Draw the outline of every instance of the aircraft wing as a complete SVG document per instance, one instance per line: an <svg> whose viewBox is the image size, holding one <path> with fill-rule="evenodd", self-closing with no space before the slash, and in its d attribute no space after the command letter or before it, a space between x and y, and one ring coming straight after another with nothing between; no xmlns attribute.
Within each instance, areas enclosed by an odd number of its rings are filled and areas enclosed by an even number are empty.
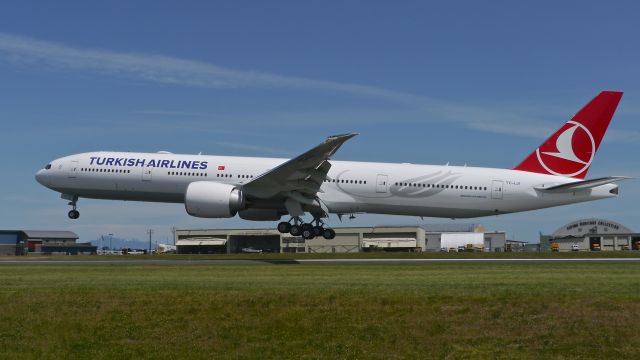
<svg viewBox="0 0 640 360"><path fill-rule="evenodd" d="M570 192L585 189L592 188L603 185L623 180L629 177L617 176L611 176L609 177L605 177L562 184L558 185L551 184L543 184L535 187L536 191L537 190L548 192Z"/></svg>
<svg viewBox="0 0 640 360"><path fill-rule="evenodd" d="M267 199L281 196L292 198L301 203L310 203L315 197L327 175L331 165L328 160L339 149L342 144L358 134L351 133L327 137L325 141L304 153L286 162L255 178L243 186L243 190L247 195L262 199Z"/></svg>

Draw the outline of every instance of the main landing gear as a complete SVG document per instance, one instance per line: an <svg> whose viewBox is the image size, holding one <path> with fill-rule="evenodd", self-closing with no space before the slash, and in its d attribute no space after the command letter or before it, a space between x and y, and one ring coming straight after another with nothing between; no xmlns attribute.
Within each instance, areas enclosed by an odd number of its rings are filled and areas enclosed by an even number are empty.
<svg viewBox="0 0 640 360"><path fill-rule="evenodd" d="M321 236L329 240L334 239L336 234L334 230L323 226L325 224L318 218L314 217L313 223L304 223L300 217L294 217L287 222L280 222L277 227L277 228L280 233L288 233L294 236L301 236L305 239L312 239ZM293 224L290 222L293 221ZM312 224L315 223L315 226Z"/></svg>
<svg viewBox="0 0 640 360"><path fill-rule="evenodd" d="M75 195L70 198L71 201L67 204L71 206L72 206L72 211L71 209L68 213L68 217L71 219L78 219L80 215L79 211L76 209L78 198L78 196L75 196Z"/></svg>

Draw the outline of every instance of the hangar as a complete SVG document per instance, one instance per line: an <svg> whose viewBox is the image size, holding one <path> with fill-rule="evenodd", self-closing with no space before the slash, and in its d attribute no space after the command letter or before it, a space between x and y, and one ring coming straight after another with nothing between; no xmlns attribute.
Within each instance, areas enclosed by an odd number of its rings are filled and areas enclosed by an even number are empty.
<svg viewBox="0 0 640 360"><path fill-rule="evenodd" d="M96 254L97 247L89 243L78 243L78 235L70 231L50 231L28 230L0 230L0 255L6 256L11 255L44 254L44 255L67 254Z"/></svg>
<svg viewBox="0 0 640 360"><path fill-rule="evenodd" d="M553 244L558 244L558 251L589 251L640 250L640 233L635 233L627 227L619 223L610 220L595 218L590 218L573 221L562 226L550 235L540 235L540 245L541 251L550 251Z"/></svg>
<svg viewBox="0 0 640 360"><path fill-rule="evenodd" d="M178 254L193 253L207 254L218 253L238 253L244 251L290 253L343 253L369 251L441 251L442 241L454 233L462 243L481 240L479 247L486 251L503 251L508 243L505 232L487 232L483 226L475 224L453 224L451 225L380 226L370 227L351 227L335 228L336 238L329 240L320 237L309 239L279 233L276 229L176 229L176 245Z"/></svg>

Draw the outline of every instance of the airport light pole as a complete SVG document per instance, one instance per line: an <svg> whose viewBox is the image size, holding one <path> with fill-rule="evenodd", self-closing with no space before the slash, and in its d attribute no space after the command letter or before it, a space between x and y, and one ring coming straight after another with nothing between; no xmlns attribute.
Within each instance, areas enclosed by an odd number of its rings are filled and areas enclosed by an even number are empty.
<svg viewBox="0 0 640 360"><path fill-rule="evenodd" d="M149 229L148 228L147 233L149 236L149 247L148 252L150 255L151 251L152 241L152 236L154 232L154 230L153 229Z"/></svg>

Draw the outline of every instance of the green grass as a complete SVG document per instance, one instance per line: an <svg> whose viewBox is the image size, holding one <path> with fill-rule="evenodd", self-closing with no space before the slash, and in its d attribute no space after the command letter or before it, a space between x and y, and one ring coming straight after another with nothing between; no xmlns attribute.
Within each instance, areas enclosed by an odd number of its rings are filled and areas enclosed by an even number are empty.
<svg viewBox="0 0 640 360"><path fill-rule="evenodd" d="M409 265L194 265L190 266L122 265L0 265L0 358L82 358L86 359L145 358L175 359L180 358L431 358L522 358L526 359L609 358L640 358L640 263L551 264L447 264Z"/></svg>
<svg viewBox="0 0 640 360"><path fill-rule="evenodd" d="M461 258L544 258L556 259L569 258L640 258L640 251L600 251L594 252L583 251L579 252L464 252L460 253L454 252L423 252L419 253L401 252L368 252L346 253L266 253L212 254L200 255L196 254L144 255L104 256L89 255L73 256L40 256L32 255L20 257L11 256L7 257L0 257L0 261L5 260L19 260L23 261L46 260L95 260L168 259L198 260L215 259L281 260L294 259L330 259L343 258L347 259L392 258L404 259L421 258L450 258L454 259Z"/></svg>

